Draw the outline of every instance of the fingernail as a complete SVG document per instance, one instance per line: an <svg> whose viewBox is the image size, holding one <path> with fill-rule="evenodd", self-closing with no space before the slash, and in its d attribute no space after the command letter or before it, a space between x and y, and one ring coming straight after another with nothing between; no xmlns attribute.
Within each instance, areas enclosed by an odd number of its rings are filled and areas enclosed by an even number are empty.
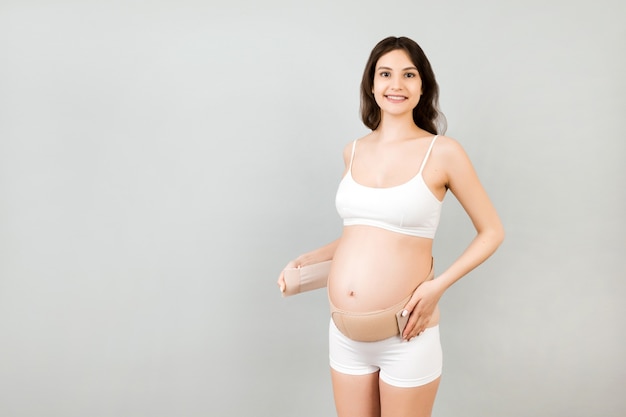
<svg viewBox="0 0 626 417"><path fill-rule="evenodd" d="M407 317L405 316L409 313L408 312L405 308L405 310L403 310L401 315L403 316L401 317Z"/></svg>

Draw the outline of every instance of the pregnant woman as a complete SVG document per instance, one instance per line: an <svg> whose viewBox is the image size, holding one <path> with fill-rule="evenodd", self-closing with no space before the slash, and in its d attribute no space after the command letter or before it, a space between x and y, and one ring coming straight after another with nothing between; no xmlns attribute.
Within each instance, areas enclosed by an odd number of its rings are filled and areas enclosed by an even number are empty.
<svg viewBox="0 0 626 417"><path fill-rule="evenodd" d="M345 171L336 195L336 205L344 226L340 239L302 255L288 264L277 280L281 291L286 291L285 270L310 266L331 260L327 283L331 314L329 329L329 356L336 409L339 417L425 417L431 414L442 371L442 354L438 327L439 317L438 303L446 289L484 261L495 251L504 238L502 224L466 153L456 140L439 134L438 86L429 62L418 44L405 37L389 37L378 43L371 52L361 83L361 118L371 133L346 145L344 151ZM476 229L476 236L458 258L434 278L432 248L444 198L448 190L458 199Z"/></svg>

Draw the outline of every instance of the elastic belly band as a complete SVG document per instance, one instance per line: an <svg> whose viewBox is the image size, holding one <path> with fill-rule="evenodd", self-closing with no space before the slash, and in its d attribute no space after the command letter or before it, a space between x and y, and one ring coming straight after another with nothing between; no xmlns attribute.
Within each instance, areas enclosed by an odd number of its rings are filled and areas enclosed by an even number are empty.
<svg viewBox="0 0 626 417"><path fill-rule="evenodd" d="M284 268L285 291L283 293L283 297L291 296L297 294L325 287L327 286L328 276L330 272L332 261L326 261L297 268Z"/></svg>
<svg viewBox="0 0 626 417"><path fill-rule="evenodd" d="M415 290L413 290L408 296L396 304L385 309L372 312L352 312L340 309L335 306L329 298L331 316L337 328L346 336L355 341L368 342L373 342L399 335L404 328L401 329L398 320L398 316L412 296ZM431 270L426 278L423 282L434 278L434 270L431 265Z"/></svg>

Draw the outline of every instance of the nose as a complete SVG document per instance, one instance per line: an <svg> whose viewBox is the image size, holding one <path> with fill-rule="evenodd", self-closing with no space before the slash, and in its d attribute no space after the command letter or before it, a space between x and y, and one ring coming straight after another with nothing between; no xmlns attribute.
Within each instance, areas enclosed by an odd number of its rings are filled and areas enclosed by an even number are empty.
<svg viewBox="0 0 626 417"><path fill-rule="evenodd" d="M403 80L404 79L400 76L393 76L391 82L391 88L395 90L398 90L402 88Z"/></svg>

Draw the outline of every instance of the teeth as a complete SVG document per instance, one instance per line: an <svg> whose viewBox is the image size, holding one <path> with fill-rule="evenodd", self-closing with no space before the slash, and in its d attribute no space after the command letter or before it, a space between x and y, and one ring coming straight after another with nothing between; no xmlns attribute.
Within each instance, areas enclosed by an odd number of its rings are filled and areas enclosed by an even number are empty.
<svg viewBox="0 0 626 417"><path fill-rule="evenodd" d="M389 95L386 97L393 99L403 99L406 97L402 96L397 96Z"/></svg>

